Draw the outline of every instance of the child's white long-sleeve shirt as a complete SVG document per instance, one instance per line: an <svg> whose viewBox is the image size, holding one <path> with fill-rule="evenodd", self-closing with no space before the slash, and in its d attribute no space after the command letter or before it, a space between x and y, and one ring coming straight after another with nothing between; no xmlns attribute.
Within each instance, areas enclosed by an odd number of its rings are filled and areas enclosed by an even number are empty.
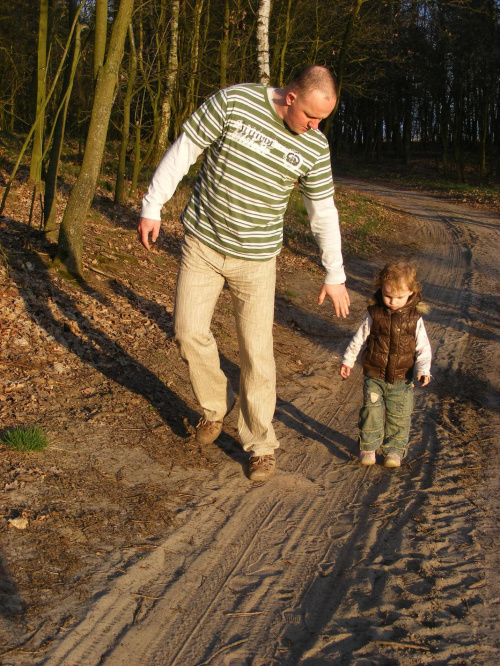
<svg viewBox="0 0 500 666"><path fill-rule="evenodd" d="M414 375L417 377L423 375L430 376L432 352L422 316L417 320L415 335L416 348L415 355ZM359 354L364 348L371 331L372 321L372 316L367 312L360 326L348 345L342 360L342 364L350 368L354 366L356 360Z"/></svg>

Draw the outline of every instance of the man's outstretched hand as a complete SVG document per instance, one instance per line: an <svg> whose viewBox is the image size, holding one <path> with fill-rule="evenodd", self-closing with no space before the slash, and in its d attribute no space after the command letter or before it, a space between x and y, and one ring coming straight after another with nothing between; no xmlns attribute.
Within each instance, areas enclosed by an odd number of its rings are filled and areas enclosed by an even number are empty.
<svg viewBox="0 0 500 666"><path fill-rule="evenodd" d="M138 239L143 246L148 250L150 250L149 238L149 234L151 231L151 240L153 243L157 240L159 233L161 225L161 221L141 217L139 221L138 228Z"/></svg>
<svg viewBox="0 0 500 666"><path fill-rule="evenodd" d="M323 285L318 298L318 305L322 305L327 295L332 301L335 309L335 313L337 317L341 316L345 318L349 313L350 299L345 284L332 285L330 284L323 284Z"/></svg>

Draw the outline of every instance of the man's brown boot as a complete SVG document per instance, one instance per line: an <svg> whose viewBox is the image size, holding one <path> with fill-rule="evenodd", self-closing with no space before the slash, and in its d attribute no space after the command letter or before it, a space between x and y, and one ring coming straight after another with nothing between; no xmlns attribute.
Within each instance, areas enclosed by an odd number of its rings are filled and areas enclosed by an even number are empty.
<svg viewBox="0 0 500 666"><path fill-rule="evenodd" d="M254 456L249 459L249 479L254 482L257 481L264 481L275 472L276 460L275 455L265 455L261 456Z"/></svg>
<svg viewBox="0 0 500 666"><path fill-rule="evenodd" d="M221 433L223 422L221 421L209 421L204 418L201 418L196 428L196 442L202 445L205 445L213 443Z"/></svg>
<svg viewBox="0 0 500 666"><path fill-rule="evenodd" d="M209 421L202 417L196 427L196 435L195 439L197 443L204 445L213 443L221 433L223 424L223 421ZM231 412L236 402L236 398L233 396L232 402L226 413L225 417Z"/></svg>

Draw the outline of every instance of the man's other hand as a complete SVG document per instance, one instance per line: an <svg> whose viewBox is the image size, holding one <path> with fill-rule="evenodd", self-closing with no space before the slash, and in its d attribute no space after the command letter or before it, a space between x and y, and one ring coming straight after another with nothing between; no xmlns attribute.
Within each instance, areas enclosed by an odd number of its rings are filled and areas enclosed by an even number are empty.
<svg viewBox="0 0 500 666"><path fill-rule="evenodd" d="M332 301L335 309L335 313L337 317L341 316L345 318L349 313L350 299L345 284L332 285L330 284L323 284L323 285L318 298L318 305L322 305L327 295Z"/></svg>
<svg viewBox="0 0 500 666"><path fill-rule="evenodd" d="M151 231L151 240L153 243L157 240L159 233L161 225L161 221L141 217L139 221L138 228L138 239L143 246L148 250L150 250L149 239L149 234Z"/></svg>

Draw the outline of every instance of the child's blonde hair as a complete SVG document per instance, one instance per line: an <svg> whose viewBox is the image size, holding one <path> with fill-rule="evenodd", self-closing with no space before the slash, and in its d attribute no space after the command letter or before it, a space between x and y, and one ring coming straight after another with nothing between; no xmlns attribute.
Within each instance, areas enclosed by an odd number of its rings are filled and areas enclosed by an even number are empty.
<svg viewBox="0 0 500 666"><path fill-rule="evenodd" d="M401 262L387 263L378 274L374 282L375 286L381 287L383 284L387 283L396 288L407 288L414 293L421 290L421 284L418 282L416 269L414 265L408 262L399 261Z"/></svg>

